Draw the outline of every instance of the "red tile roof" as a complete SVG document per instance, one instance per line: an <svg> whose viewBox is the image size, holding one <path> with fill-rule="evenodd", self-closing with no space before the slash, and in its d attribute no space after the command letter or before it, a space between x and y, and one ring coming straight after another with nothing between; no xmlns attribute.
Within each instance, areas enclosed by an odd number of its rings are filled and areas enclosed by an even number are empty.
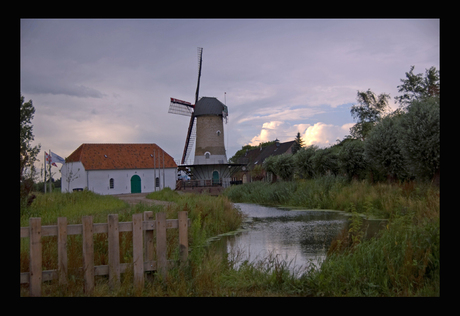
<svg viewBox="0 0 460 316"><path fill-rule="evenodd" d="M91 144L83 144L76 149L70 156L66 158L66 162L75 162L80 161L86 170L105 170L128 169L150 169L154 168L154 160L153 156L155 151L155 168L163 168L163 152L164 154L164 168L176 168L177 166L172 157L155 144L133 144L129 143L125 144L105 144L93 143Z"/></svg>

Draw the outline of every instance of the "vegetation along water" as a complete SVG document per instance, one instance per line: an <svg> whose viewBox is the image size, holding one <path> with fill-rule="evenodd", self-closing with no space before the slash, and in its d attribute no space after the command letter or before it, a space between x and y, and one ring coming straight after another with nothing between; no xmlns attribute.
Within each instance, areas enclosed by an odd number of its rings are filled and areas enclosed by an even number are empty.
<svg viewBox="0 0 460 316"><path fill-rule="evenodd" d="M331 175L313 179L289 182L278 182L273 184L257 182L232 187L224 193L234 202L248 202L265 204L341 210L352 213L351 224L348 230L343 231L332 243L320 271L311 271L300 278L304 295L351 296L438 296L440 288L440 219L439 188L429 183L406 182L399 184L376 183L372 184L366 181L348 181L344 178ZM389 219L386 227L374 238L365 240L360 229L362 218L358 213L371 217Z"/></svg>
<svg viewBox="0 0 460 316"><path fill-rule="evenodd" d="M402 184L370 184L364 181L353 181L349 183L339 177L330 176L321 178L287 183L253 183L233 187L225 192L225 196L215 197L203 195L182 195L170 190L153 193L151 197L176 202L168 206L138 204L131 206L112 196L101 196L88 191L67 193L38 194L36 200L21 213L21 226L27 226L27 220L31 215L43 217L43 224L55 224L58 216L67 216L70 223L79 223L82 215L91 214L96 217L95 222L103 222L109 213L118 213L121 221L129 221L132 214L149 210L167 212L167 218L176 218L179 210L187 210L193 223L189 233L191 250L188 264L171 270L166 281L153 277L146 285L143 293L135 293L132 284L132 276L128 273L122 275L121 286L117 289L110 289L104 276L97 280L94 296L312 296L438 296L440 289L440 270L439 189L429 184L406 183ZM296 277L289 271L288 262L269 255L255 262L240 262L236 253L227 255L211 251L209 247L203 247L209 237L236 230L243 221L242 215L229 200L242 201L245 197L264 196L268 199L257 198L257 203L265 203L290 205L288 201L295 201L295 206L336 208L355 214L359 211L370 216L388 217L388 226L375 238L364 240L360 237L359 224L360 216L351 217L357 222L347 231L343 231L332 244L320 270L308 270L300 277ZM69 280L68 287L60 288L55 281L43 286L43 296L83 296L83 280L77 270L82 260L80 251L69 250ZM43 269L56 269L57 261L56 243L52 241L53 237L43 237ZM107 247L105 239L95 236L95 265L107 264ZM131 233L121 233L121 244L122 262L132 262ZM21 273L28 270L27 241L21 243L20 265ZM81 249L81 236L69 236L69 249ZM27 287L21 287L21 296L28 296ZM168 241L175 245L174 236L168 236ZM287 186L291 192L286 199ZM171 250L170 257L176 256Z"/></svg>

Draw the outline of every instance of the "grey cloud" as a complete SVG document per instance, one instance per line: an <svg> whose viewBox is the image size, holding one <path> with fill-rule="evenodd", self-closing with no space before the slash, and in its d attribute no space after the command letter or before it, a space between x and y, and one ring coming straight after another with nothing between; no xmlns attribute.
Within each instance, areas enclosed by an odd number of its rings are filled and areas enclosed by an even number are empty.
<svg viewBox="0 0 460 316"><path fill-rule="evenodd" d="M225 91L229 110L229 147L228 156L259 133L264 122L283 119L290 124L316 124L319 118L325 124L344 125L351 117L348 110L341 110L341 105L355 102L357 90L370 89L377 93L390 93L393 98L396 94L399 81L414 63L420 71L431 66L439 67L439 22L411 20L256 20L170 19L118 20L56 20L21 20L21 91L27 99L33 99L36 109L37 127L36 140L44 145L53 140L47 135L40 135L38 118L45 113L55 120L76 120L88 129L87 121L98 122L103 118L127 129L137 131L131 133L132 141L155 142L165 144L166 150L176 158L180 158L188 125L188 120L168 113L169 98L173 97L193 102L198 74L196 47L204 47L200 96L213 96L224 102ZM63 130L67 142L78 142L80 138Z"/></svg>
<svg viewBox="0 0 460 316"><path fill-rule="evenodd" d="M62 88L61 94L66 94L70 96L72 96L84 98L101 98L105 96L103 93L95 89L91 88L81 85L77 85L75 86L70 86L63 89Z"/></svg>
<svg viewBox="0 0 460 316"><path fill-rule="evenodd" d="M67 84L52 82L33 81L30 84L22 85L21 90L23 93L38 94L66 95L69 96L81 98L102 98L106 95L96 89L92 88L82 85L71 84Z"/></svg>

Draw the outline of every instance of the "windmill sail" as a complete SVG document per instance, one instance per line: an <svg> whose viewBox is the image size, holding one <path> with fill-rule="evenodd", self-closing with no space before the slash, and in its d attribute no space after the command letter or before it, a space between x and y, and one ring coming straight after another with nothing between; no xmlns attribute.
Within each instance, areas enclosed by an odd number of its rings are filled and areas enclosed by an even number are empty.
<svg viewBox="0 0 460 316"><path fill-rule="evenodd" d="M185 144L182 159L180 164L184 164L191 151L193 147L195 135L194 133L195 129L194 130L195 122L195 118L192 114L190 121ZM197 85L195 97L195 104L198 102L199 94L200 79L201 75L202 61L202 56L203 48L198 48L198 64L199 64Z"/></svg>
<svg viewBox="0 0 460 316"><path fill-rule="evenodd" d="M198 48L198 59L199 65L198 80L196 92L195 97L195 105L198 101L199 93L200 80L201 74L202 60L202 56L203 48Z"/></svg>
<svg viewBox="0 0 460 316"><path fill-rule="evenodd" d="M183 156L182 157L181 164L183 164L187 161L189 156L192 151L194 143L196 136L196 118L192 115L190 120L186 141L184 148Z"/></svg>
<svg viewBox="0 0 460 316"><path fill-rule="evenodd" d="M185 144L181 161L181 164L184 164L189 155L193 148L195 138L196 126L195 122L194 109L195 105L189 102L173 98L170 98L170 105L168 113L177 114L186 116L190 116L190 120ZM202 62L202 56L203 48L198 48L198 79L196 91L195 96L195 104L198 102L201 72Z"/></svg>
<svg viewBox="0 0 460 316"><path fill-rule="evenodd" d="M194 105L188 102L173 98L170 98L170 106L168 112L169 113L182 115L187 116L191 116L193 113Z"/></svg>

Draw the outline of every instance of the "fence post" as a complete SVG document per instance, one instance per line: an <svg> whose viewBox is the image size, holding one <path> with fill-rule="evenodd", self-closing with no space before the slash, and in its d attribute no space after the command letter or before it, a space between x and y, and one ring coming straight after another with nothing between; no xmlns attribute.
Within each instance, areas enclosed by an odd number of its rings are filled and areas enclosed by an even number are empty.
<svg viewBox="0 0 460 316"><path fill-rule="evenodd" d="M180 260L184 262L187 260L188 252L188 212L186 211L181 211L179 212L178 213L178 218L179 240L179 256Z"/></svg>
<svg viewBox="0 0 460 316"><path fill-rule="evenodd" d="M41 232L41 218L29 218L29 235L30 249L29 276L30 274L29 286L30 296L41 296L42 270L42 255Z"/></svg>
<svg viewBox="0 0 460 316"><path fill-rule="evenodd" d="M83 216L82 219L83 228L82 232L83 238L83 265L85 286L84 289L85 293L90 294L94 291L94 252L93 229L93 220L92 216Z"/></svg>
<svg viewBox="0 0 460 316"><path fill-rule="evenodd" d="M136 290L142 291L144 284L144 250L148 261L153 261L153 231L151 227L144 231L145 224L142 220L142 214L134 214L132 217L134 286ZM41 296L42 280L42 243L41 239L42 233L41 218L29 218L29 244L30 248L29 275L29 282L30 296ZM91 295L94 290L95 281L94 250L94 228L92 216L82 216L82 236L84 283L84 290L87 295ZM110 288L120 284L120 275L121 271L119 247L119 229L118 214L109 214L108 219L108 230L109 258L108 267ZM168 267L167 254L166 213L156 213L154 228L156 232L156 270L162 278L166 278ZM68 232L67 218L59 217L57 222L57 232L58 254L58 268L57 273L60 285L67 285L68 269L67 242ZM179 246L180 261L186 261L188 254L188 215L186 211L178 212ZM152 220L153 212L149 211L143 213L144 221ZM48 229L48 235L56 236L56 230L52 231ZM26 237L25 232L21 228L21 238ZM26 283L23 279L23 273L21 273L21 283ZM143 236L146 240L145 249L143 243ZM76 230L70 234L80 234Z"/></svg>
<svg viewBox="0 0 460 316"><path fill-rule="evenodd" d="M157 264L157 270L162 276L164 278L166 277L167 269L167 259L166 226L166 216L164 212L156 213L156 238L157 248L156 246L157 258L156 262Z"/></svg>
<svg viewBox="0 0 460 316"><path fill-rule="evenodd" d="M109 281L109 285L112 289L120 285L120 263L119 240L118 214L108 214L108 249Z"/></svg>
<svg viewBox="0 0 460 316"><path fill-rule="evenodd" d="M143 237L142 214L140 213L138 214L133 214L132 218L133 224L133 259L134 281L134 288L138 291L142 291L144 286L144 271L143 248Z"/></svg>
<svg viewBox="0 0 460 316"><path fill-rule="evenodd" d="M144 232L145 250L145 257L146 261L153 261L153 230L147 230ZM153 220L153 211L145 211L144 214L144 221L148 221Z"/></svg>
<svg viewBox="0 0 460 316"><path fill-rule="evenodd" d="M58 263L59 285L67 285L67 268L68 264L67 251L67 221L66 217L59 217L57 222L58 226Z"/></svg>

